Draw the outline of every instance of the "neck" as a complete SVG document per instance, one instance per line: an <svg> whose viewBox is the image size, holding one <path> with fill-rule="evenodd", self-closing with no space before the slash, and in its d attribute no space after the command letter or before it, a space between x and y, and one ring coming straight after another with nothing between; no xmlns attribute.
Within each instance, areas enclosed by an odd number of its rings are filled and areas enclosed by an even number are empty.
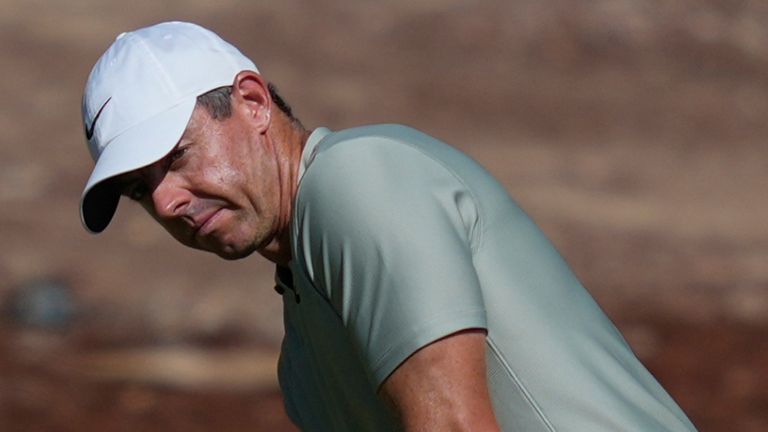
<svg viewBox="0 0 768 432"><path fill-rule="evenodd" d="M272 240L263 248L259 250L260 255L277 264L286 265L292 260L291 248L290 229L295 199L298 187L298 174L303 150L310 133L300 123L292 121L280 110L273 118L269 129L267 133L267 137L275 147L277 158L280 194L280 210L277 222L276 233Z"/></svg>

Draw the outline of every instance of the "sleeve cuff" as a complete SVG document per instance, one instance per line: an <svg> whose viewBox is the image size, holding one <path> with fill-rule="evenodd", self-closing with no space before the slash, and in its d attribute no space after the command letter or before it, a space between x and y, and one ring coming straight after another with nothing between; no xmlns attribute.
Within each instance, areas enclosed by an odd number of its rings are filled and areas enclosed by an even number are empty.
<svg viewBox="0 0 768 432"><path fill-rule="evenodd" d="M452 311L441 314L426 322L403 333L396 343L387 349L372 366L372 373L377 389L395 369L416 351L429 344L444 337L460 331L475 328L487 329L485 308L466 311Z"/></svg>

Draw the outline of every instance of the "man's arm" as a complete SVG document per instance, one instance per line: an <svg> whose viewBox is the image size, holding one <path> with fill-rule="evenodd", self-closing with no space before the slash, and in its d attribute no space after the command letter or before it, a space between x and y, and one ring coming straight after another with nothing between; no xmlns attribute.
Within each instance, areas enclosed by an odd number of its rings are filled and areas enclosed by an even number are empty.
<svg viewBox="0 0 768 432"><path fill-rule="evenodd" d="M403 362L384 382L380 388L380 395L392 405L407 431L500 431L499 426L494 415L486 380L485 354L485 331L481 329L471 329L458 332L434 342L420 349Z"/></svg>

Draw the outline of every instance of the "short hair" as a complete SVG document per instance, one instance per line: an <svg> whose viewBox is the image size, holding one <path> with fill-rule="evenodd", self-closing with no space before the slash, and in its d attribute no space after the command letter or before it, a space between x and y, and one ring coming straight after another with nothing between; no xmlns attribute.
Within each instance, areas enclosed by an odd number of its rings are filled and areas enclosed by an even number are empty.
<svg viewBox="0 0 768 432"><path fill-rule="evenodd" d="M232 86L222 86L209 91L197 97L197 105L205 107L213 119L222 120L231 117L231 98ZM293 115L292 109L288 103L280 96L275 85L268 82L268 91L273 102L291 121L300 125L300 121Z"/></svg>

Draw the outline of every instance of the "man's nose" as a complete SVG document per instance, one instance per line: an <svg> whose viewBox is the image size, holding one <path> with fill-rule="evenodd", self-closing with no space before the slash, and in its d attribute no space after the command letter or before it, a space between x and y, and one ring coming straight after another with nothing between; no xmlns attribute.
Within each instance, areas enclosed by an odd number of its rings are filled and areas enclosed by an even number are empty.
<svg viewBox="0 0 768 432"><path fill-rule="evenodd" d="M186 209L190 202L190 195L188 191L179 185L175 184L167 175L155 187L151 195L155 212L158 218L168 220L184 216Z"/></svg>

